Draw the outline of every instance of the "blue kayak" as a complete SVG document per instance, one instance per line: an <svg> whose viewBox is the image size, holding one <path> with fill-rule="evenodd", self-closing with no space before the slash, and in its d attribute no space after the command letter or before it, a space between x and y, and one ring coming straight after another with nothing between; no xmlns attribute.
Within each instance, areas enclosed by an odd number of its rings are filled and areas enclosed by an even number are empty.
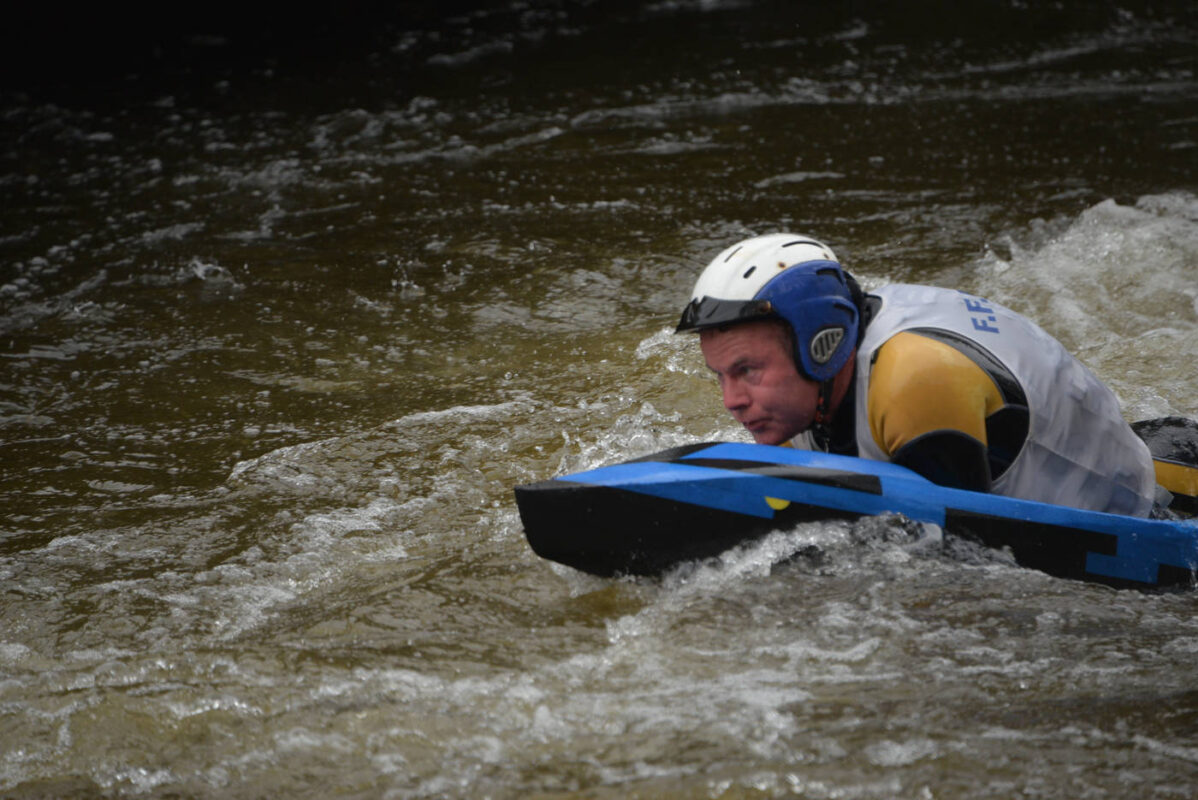
<svg viewBox="0 0 1198 800"><path fill-rule="evenodd" d="M539 556L597 575L655 575L685 561L712 557L731 547L805 520L854 519L889 512L941 526L948 534L968 538L989 547L1009 550L1018 564L1061 577L1143 589L1186 589L1194 587L1198 568L1198 521L1156 520L1123 516L942 487L903 467L884 462L767 445L716 442L674 448L645 457L514 488L528 543Z"/></svg>

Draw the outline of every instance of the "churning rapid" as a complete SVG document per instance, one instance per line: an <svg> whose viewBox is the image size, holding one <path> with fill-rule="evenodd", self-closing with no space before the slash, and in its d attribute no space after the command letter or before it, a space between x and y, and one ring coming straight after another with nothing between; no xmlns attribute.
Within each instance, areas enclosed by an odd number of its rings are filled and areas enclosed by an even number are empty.
<svg viewBox="0 0 1198 800"><path fill-rule="evenodd" d="M1032 316L1114 387L1128 420L1198 411L1198 23L1187 3L995 3L954 13L929 2L899 12L880 2L819 11L753 0L507 0L467 4L406 3L335 27L176 28L153 40L100 28L73 68L30 46L3 84L0 140L0 793L7 797L677 797L682 798L1191 797L1198 791L1198 593L1154 595L1058 580L900 518L806 524L656 580L599 580L538 559L523 541L512 486L695 441L746 438L728 418L693 340L671 332L698 271L721 247L750 234L790 229L825 239L867 288L898 280L963 288Z"/></svg>

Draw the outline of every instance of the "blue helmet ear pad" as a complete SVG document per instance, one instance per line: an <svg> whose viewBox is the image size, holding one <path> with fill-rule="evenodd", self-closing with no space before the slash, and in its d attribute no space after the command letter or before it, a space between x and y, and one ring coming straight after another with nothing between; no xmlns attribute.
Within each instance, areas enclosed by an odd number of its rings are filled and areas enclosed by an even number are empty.
<svg viewBox="0 0 1198 800"><path fill-rule="evenodd" d="M835 261L807 261L782 270L758 291L754 299L769 300L775 313L790 325L794 334L795 360L801 374L810 379L821 382L832 379L846 363L856 344L859 322L859 312L853 301L845 274Z"/></svg>

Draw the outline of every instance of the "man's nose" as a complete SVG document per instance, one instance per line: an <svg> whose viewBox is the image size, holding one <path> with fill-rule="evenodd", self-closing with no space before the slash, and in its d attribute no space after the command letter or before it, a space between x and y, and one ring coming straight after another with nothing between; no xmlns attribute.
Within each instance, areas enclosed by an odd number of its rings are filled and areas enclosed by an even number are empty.
<svg viewBox="0 0 1198 800"><path fill-rule="evenodd" d="M743 386L739 381L731 380L726 380L722 386L723 402L726 408L730 411L734 411L746 407L749 403L749 397Z"/></svg>

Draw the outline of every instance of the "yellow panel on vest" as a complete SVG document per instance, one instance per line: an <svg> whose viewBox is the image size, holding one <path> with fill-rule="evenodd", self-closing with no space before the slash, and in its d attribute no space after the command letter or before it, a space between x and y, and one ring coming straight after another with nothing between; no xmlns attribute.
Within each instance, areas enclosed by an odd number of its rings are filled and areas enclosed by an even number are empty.
<svg viewBox="0 0 1198 800"><path fill-rule="evenodd" d="M1198 498L1198 467L1190 466L1159 460L1154 460L1156 482L1170 492Z"/></svg>

